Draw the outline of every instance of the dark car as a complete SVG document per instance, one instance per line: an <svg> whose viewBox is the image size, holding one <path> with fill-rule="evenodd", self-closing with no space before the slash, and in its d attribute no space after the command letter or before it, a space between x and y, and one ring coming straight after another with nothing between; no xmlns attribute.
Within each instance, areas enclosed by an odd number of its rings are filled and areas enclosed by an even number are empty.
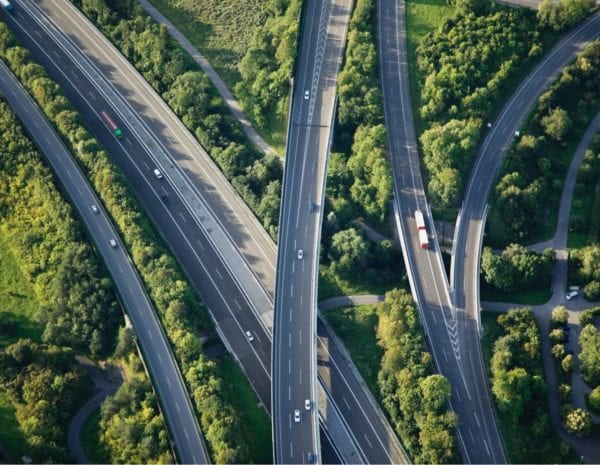
<svg viewBox="0 0 600 465"><path fill-rule="evenodd" d="M161 195L161 199L165 205L167 205L171 203L170 199L167 195L163 195L162 197Z"/></svg>
<svg viewBox="0 0 600 465"><path fill-rule="evenodd" d="M317 210L317 206L314 202L310 202L309 207L309 212L315 212Z"/></svg>

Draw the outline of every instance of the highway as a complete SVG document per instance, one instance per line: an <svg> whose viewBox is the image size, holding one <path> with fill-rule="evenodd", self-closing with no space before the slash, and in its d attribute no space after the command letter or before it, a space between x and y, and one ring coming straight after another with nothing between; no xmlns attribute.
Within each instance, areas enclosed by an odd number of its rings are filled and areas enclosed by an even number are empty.
<svg viewBox="0 0 600 465"><path fill-rule="evenodd" d="M31 98L0 60L0 86L2 92L53 169L79 215L112 277L121 301L131 320L148 371L181 463L210 463L209 458L191 401L161 324L135 268L108 215L83 174L60 139ZM91 205L98 207L98 213L92 211ZM111 239L116 241L114 248L110 243Z"/></svg>
<svg viewBox="0 0 600 465"><path fill-rule="evenodd" d="M409 92L406 48L405 5L403 0L379 0L379 38L380 64L386 126L388 133L388 147L393 170L395 218L412 293L421 314L421 318L438 371L449 379L452 387L451 407L459 418L458 434L461 452L465 463L506 463L506 458L495 422L495 418L487 387L487 379L481 359L477 326L473 318L453 308L448 289L448 282L444 269L422 181ZM414 215L417 209L423 212L429 237L430 249L421 249Z"/></svg>
<svg viewBox="0 0 600 465"><path fill-rule="evenodd" d="M453 294L456 311L469 321L469 325L459 327L460 351L470 351L477 359L482 360L481 349L477 335L480 331L479 266L487 208L487 200L492 187L496 181L496 176L507 152L515 139L515 133L528 115L544 90L556 79L563 68L570 63L585 46L600 35L600 12L596 12L592 17L575 29L555 46L524 80L505 106L486 137L479 153L468 185L464 203L460 213L455 232L454 247L455 251L452 257L451 274L451 283L455 283L455 290Z"/></svg>
<svg viewBox="0 0 600 465"><path fill-rule="evenodd" d="M338 72L341 64L348 24L351 13L351 0L308 0L304 13L300 53L296 65L297 73L295 77L287 138L279 229L273 337L272 368L273 442L275 463L303 463L320 461L319 427L317 411L317 361L316 351L317 345L317 292L320 237L327 162L334 121Z"/></svg>
<svg viewBox="0 0 600 465"><path fill-rule="evenodd" d="M52 79L59 83L81 114L87 126L102 143L126 177L141 203L207 306L221 338L238 361L266 409L270 411L270 382L272 302L270 295L275 273L275 245L227 182L200 146L160 98L103 36L66 0L17 0L14 16L0 14L37 61L44 66ZM348 456L357 462L398 463L394 456L399 444L381 411L373 402L362 381L344 358L334 363L319 360L320 383L327 382L326 390L333 398L319 404L323 425L335 440L338 451L347 443ZM102 123L99 114L101 110L109 111L124 131L123 142L117 141ZM326 330L319 327L319 343L336 348ZM165 179L157 180L151 172L156 165L161 168ZM333 411L343 412L344 418L332 426L335 417L328 414ZM253 343L246 340L245 331L250 331L254 337ZM165 194L171 201L168 206L160 200ZM333 360L340 352L331 350ZM390 444L384 450L379 444Z"/></svg>

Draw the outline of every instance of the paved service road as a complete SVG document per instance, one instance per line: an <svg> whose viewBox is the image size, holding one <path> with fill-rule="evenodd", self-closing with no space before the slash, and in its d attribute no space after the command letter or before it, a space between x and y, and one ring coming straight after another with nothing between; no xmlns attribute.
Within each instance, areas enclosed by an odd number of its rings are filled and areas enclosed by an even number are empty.
<svg viewBox="0 0 600 465"><path fill-rule="evenodd" d="M286 158L280 219L275 300L274 336L272 369L273 443L276 463L306 463L315 459L321 462L317 413L317 389L316 350L317 346L316 311L320 233L322 217L326 169L335 111L337 80L351 9L351 0L308 0L304 13L303 32L294 88L286 148Z"/></svg>
<svg viewBox="0 0 600 465"><path fill-rule="evenodd" d="M233 208L237 197L219 197L228 187L217 179L222 174L206 173L214 164L169 109L105 38L65 0L19 0L14 17L4 16L18 38L31 52L35 59L62 88L81 114L87 126L107 149L128 180L142 205L179 261L209 310L223 341L242 367L266 409L270 412L270 381L272 301L264 297L273 286L275 271L275 246L243 203ZM324 425L336 443L336 450L358 448L371 463L398 462L380 457L393 456L394 446L398 442L378 407L366 403L362 380L344 359L335 364L324 363L318 367L327 374L332 394L324 408L352 412L345 423L332 426L333 417L325 415ZM197 190L219 217L220 224L228 229L224 233L241 252L252 266L245 276L255 274L259 279L240 280L240 269L226 263L222 251L215 247L215 229L206 226L209 219L202 214L204 206L196 197ZM116 140L100 120L99 110L108 110L125 131L122 143ZM153 152L163 147L171 158L160 165L166 178L159 181L151 174L158 161ZM180 182L180 170L191 181L192 187ZM356 396L345 396L337 386L345 386ZM160 201L165 194L172 200L168 207ZM251 344L244 335L248 329L255 337ZM382 451L378 443L393 445ZM266 305L256 305L257 301L266 301ZM54 26L55 20L60 26L60 32ZM71 45L76 50L66 52Z"/></svg>
<svg viewBox="0 0 600 465"><path fill-rule="evenodd" d="M182 463L209 463L209 458L195 414L185 386L165 334L133 264L108 216L85 177L61 141L35 104L4 65L0 61L0 84L4 95L21 119L38 146L59 178L72 203L77 210L108 269L134 327L153 386L157 393L168 427ZM96 215L92 210L90 205L96 205L100 211ZM108 242L113 238L116 242L116 247L112 247Z"/></svg>
<svg viewBox="0 0 600 465"><path fill-rule="evenodd" d="M493 410L488 394L486 377L480 355L478 333L474 320L453 308L448 290L448 284L422 182L408 84L404 0L379 0L379 29L381 70L385 117L388 134L388 143L394 178L396 220L412 292L420 311L426 334L439 371L450 380L452 388L451 407L459 415L458 433L463 457L466 463L507 463L495 423ZM429 250L421 249L414 215L417 209L423 212L429 237Z"/></svg>

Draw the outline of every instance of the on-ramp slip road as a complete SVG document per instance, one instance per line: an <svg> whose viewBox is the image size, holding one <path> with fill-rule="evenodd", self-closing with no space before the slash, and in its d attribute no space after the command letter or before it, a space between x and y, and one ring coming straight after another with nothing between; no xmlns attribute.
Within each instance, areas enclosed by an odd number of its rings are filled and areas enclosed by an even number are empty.
<svg viewBox="0 0 600 465"><path fill-rule="evenodd" d="M210 463L193 407L165 334L133 264L108 216L85 177L59 138L33 101L0 60L0 86L4 95L23 122L53 169L85 224L89 233L112 276L115 285L134 327L153 386L157 393L170 433L182 463ZM91 205L96 205L99 213L92 212ZM109 244L112 238L117 242L115 248Z"/></svg>
<svg viewBox="0 0 600 465"><path fill-rule="evenodd" d="M337 80L351 9L351 0L309 0L305 7L300 55L298 60L286 147L286 158L279 229L273 337L272 385L273 425L273 444L276 463L302 463L321 461L317 404L317 307L318 261L326 169L335 109Z"/></svg>
<svg viewBox="0 0 600 465"><path fill-rule="evenodd" d="M487 379L482 362L477 327L473 317L453 308L448 289L448 284L422 182L408 83L404 0L379 0L379 16L380 64L386 126L388 131L388 144L394 179L395 215L412 292L420 311L425 331L439 371L448 378L452 386L451 407L459 416L458 436L464 460L469 463L506 463L506 459L495 421L494 413L487 388ZM429 250L421 249L414 215L417 209L424 213L430 246Z"/></svg>

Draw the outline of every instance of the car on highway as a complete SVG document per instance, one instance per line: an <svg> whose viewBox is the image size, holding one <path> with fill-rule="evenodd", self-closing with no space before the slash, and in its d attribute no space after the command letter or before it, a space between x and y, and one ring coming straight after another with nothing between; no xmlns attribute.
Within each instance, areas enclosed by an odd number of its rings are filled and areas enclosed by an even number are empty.
<svg viewBox="0 0 600 465"><path fill-rule="evenodd" d="M163 177L163 175L160 170L155 168L153 171L154 174L157 179L162 179Z"/></svg>
<svg viewBox="0 0 600 465"><path fill-rule="evenodd" d="M297 253L297 256L299 260L302 260L303 258L303 250L301 249L299 249Z"/></svg>
<svg viewBox="0 0 600 465"><path fill-rule="evenodd" d="M566 300L570 301L579 295L578 291L571 291L567 293L566 294Z"/></svg>
<svg viewBox="0 0 600 465"><path fill-rule="evenodd" d="M294 421L297 423L299 423L301 419L300 410L296 409L294 412Z"/></svg>
<svg viewBox="0 0 600 465"><path fill-rule="evenodd" d="M95 214L99 214L99 210L97 206L94 204L92 204L90 208L91 208L92 212Z"/></svg>
<svg viewBox="0 0 600 465"><path fill-rule="evenodd" d="M315 212L317 209L317 207L315 203L314 202L310 202L309 207L309 212Z"/></svg>
<svg viewBox="0 0 600 465"><path fill-rule="evenodd" d="M169 205L171 201L170 202L170 198L166 195L163 195L162 197L161 195L161 199L165 205Z"/></svg>
<svg viewBox="0 0 600 465"><path fill-rule="evenodd" d="M310 464L314 463L315 456L314 455L312 452L308 452L307 455L307 463L311 463Z"/></svg>
<svg viewBox="0 0 600 465"><path fill-rule="evenodd" d="M310 95L309 90L305 90L304 95L304 99L307 100L308 100Z"/></svg>
<svg viewBox="0 0 600 465"><path fill-rule="evenodd" d="M113 238L112 237L109 241L111 247L113 248L117 248L117 243L115 239Z"/></svg>
<svg viewBox="0 0 600 465"><path fill-rule="evenodd" d="M254 339L254 337L250 331L245 331L246 338L247 338L249 342L252 342Z"/></svg>
<svg viewBox="0 0 600 465"><path fill-rule="evenodd" d="M310 409L311 411L311 400L309 399L305 399L305 410L309 411Z"/></svg>

